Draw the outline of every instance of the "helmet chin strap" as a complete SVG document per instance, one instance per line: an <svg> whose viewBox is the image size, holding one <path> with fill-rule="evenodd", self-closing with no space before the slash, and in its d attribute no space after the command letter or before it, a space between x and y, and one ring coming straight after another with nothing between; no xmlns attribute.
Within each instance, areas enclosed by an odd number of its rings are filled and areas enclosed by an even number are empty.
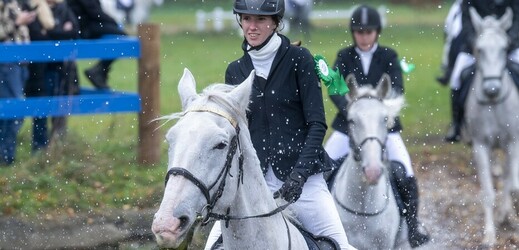
<svg viewBox="0 0 519 250"><path fill-rule="evenodd" d="M275 32L275 30L263 43L257 46L253 46L248 43L246 39L242 45L242 49L247 52L254 50L258 50L262 49L265 45L267 45L272 38ZM247 46L250 46L249 50L248 48L247 50Z"/></svg>

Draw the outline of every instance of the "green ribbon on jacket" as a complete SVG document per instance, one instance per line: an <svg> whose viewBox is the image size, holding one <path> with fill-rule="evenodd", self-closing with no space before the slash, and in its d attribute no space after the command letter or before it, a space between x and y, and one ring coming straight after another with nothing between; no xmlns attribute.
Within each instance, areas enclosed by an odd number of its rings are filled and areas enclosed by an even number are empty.
<svg viewBox="0 0 519 250"><path fill-rule="evenodd" d="M316 72L318 76L327 88L330 95L344 95L349 92L347 85L342 75L340 74L338 69L334 70L329 67L324 57L324 56L318 54L314 56L314 60L316 65Z"/></svg>

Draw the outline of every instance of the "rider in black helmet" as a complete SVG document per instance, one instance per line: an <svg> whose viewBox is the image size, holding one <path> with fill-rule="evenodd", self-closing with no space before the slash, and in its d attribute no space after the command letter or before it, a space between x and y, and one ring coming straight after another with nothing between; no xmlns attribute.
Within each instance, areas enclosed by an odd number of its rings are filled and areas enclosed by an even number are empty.
<svg viewBox="0 0 519 250"><path fill-rule="evenodd" d="M304 228L314 235L319 235L334 239L340 249L351 249L332 197L323 176L323 172L331 169L330 160L322 145L327 129L320 81L315 70L315 63L312 55L307 48L292 45L287 37L277 32L284 14L284 0L236 0L233 8L243 32L244 40L242 44L243 56L237 60L230 63L226 70L225 79L226 84L237 85L244 81L254 69L256 74L247 114L249 129L252 143L256 151L268 186L275 195L291 203L290 207L294 212ZM216 223L208 238L206 249L210 249L220 234L220 223ZM250 246L242 246L244 250Z"/></svg>
<svg viewBox="0 0 519 250"><path fill-rule="evenodd" d="M469 12L469 8L474 8L481 17L492 16L499 18L503 16L507 9L511 10L513 14L512 21L512 26L507 32L510 39L507 67L512 73L513 78L519 74L519 1L515 0L463 0L461 4L461 12L462 30L460 34L460 42L459 51L453 64L449 81L451 89L451 108L452 120L451 125L444 139L447 142L459 142L461 138L461 127L463 126L464 106L467 90L470 86L472 71L471 67L475 64L475 59L473 56L473 44L477 35L472 23Z"/></svg>
<svg viewBox="0 0 519 250"><path fill-rule="evenodd" d="M342 76L346 76L353 73L359 85L376 85L384 73L388 74L391 78L393 95L403 95L404 91L402 75L402 71L399 66L398 55L393 49L378 44L378 37L382 31L382 25L381 18L377 10L369 6L361 5L352 13L350 24L354 45L340 50L337 55L335 67L339 69ZM419 197L417 180L414 174L409 154L400 135L402 128L401 122L397 116L394 126L389 129L386 144L386 150L392 175L390 177L401 215L405 217L408 228L408 239L412 247L417 247L429 241L429 234L420 232L418 218L418 207ZM326 150L332 159L343 161L349 153L349 146L347 111L347 102L344 96L330 95L330 97L339 110L332 124L334 130L325 145Z"/></svg>

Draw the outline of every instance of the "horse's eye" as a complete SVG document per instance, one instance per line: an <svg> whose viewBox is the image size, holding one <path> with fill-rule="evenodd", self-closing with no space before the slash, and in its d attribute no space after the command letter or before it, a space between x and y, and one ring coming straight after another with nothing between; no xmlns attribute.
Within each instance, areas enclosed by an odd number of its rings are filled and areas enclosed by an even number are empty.
<svg viewBox="0 0 519 250"><path fill-rule="evenodd" d="M384 116L384 121L387 122L388 122L389 118L386 116L385 118Z"/></svg>
<svg viewBox="0 0 519 250"><path fill-rule="evenodd" d="M223 141L221 142L214 147L213 149L224 149L227 145L227 143Z"/></svg>

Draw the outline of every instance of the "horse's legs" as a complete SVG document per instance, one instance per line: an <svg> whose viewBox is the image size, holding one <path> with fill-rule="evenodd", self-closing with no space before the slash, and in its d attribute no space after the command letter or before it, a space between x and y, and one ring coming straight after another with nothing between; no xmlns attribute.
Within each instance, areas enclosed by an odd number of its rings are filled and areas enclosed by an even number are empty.
<svg viewBox="0 0 519 250"><path fill-rule="evenodd" d="M483 244L489 246L493 246L496 240L496 234L495 227L493 219L493 209L495 201L495 194L492 182L492 178L490 168L490 160L491 148L483 143L478 142L474 141L472 149L473 153L473 158L476 164L478 175L480 182L480 189L481 187L480 196L481 202L483 206L484 212L484 235Z"/></svg>
<svg viewBox="0 0 519 250"><path fill-rule="evenodd" d="M508 186L508 193L504 193L509 195L508 197L510 200L510 209L515 208L516 215L519 216L519 154L516 152L519 152L519 143L517 142L510 145L509 146L506 153L507 159L507 166L509 174L505 177L507 177L505 188Z"/></svg>

